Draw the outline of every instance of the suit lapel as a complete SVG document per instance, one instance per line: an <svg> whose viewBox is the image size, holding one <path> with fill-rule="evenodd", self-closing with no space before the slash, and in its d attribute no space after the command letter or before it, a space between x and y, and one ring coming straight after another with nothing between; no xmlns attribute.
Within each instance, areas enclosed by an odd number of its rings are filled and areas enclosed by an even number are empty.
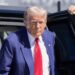
<svg viewBox="0 0 75 75"><path fill-rule="evenodd" d="M22 49L21 49L25 62L27 62L30 73L30 75L33 75L34 71L33 64L33 60L31 52L31 50L27 48L22 47Z"/></svg>
<svg viewBox="0 0 75 75"><path fill-rule="evenodd" d="M49 65L51 66L53 62L53 55L51 45L52 47L51 40L51 36L50 38L49 34L45 33L47 32L45 31L42 36L43 40L44 41L47 52L48 56L49 56L49 60L50 64Z"/></svg>
<svg viewBox="0 0 75 75"><path fill-rule="evenodd" d="M30 47L30 44L28 38L27 32L24 30L22 33L21 38L22 36L21 40L22 38L21 43L22 41L21 47L21 51L23 55L25 62L27 62L30 73L30 75L34 75L34 69L33 65L34 67L33 59Z"/></svg>

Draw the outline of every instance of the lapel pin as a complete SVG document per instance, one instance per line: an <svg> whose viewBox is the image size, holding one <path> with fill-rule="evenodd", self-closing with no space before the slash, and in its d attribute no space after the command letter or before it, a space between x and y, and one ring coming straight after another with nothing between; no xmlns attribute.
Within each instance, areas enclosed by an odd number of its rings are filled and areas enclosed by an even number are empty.
<svg viewBox="0 0 75 75"><path fill-rule="evenodd" d="M52 45L48 44L49 47Z"/></svg>

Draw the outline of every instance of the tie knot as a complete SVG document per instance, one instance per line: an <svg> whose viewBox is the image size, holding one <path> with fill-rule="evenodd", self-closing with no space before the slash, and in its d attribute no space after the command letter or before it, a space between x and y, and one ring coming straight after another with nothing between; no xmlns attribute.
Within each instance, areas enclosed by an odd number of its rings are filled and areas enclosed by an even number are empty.
<svg viewBox="0 0 75 75"><path fill-rule="evenodd" d="M36 37L35 42L38 42L39 40L39 38L37 38Z"/></svg>

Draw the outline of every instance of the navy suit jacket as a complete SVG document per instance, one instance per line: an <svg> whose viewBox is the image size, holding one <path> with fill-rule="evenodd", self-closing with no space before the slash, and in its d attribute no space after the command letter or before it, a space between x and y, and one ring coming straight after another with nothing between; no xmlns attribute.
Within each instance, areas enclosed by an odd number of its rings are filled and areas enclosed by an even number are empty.
<svg viewBox="0 0 75 75"><path fill-rule="evenodd" d="M33 59L31 51L30 44L28 38L27 32L25 28L23 29L22 29L19 31L9 34L9 35L6 40L5 40L3 45L1 49L0 58L0 75L34 75L34 70ZM43 40L45 44L49 58L50 62L49 60L50 67L49 65L50 69L50 75L55 75L55 68L54 61L55 63L54 50L54 46L55 38L54 33L47 30L46 29L42 35Z"/></svg>

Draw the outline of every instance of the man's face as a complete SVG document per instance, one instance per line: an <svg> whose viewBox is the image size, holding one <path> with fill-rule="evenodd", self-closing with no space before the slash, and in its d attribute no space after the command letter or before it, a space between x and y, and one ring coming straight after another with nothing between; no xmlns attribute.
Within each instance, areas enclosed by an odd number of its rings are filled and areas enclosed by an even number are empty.
<svg viewBox="0 0 75 75"><path fill-rule="evenodd" d="M32 36L37 37L41 35L43 33L46 26L46 17L41 15L28 15L26 21L26 27L28 31Z"/></svg>

